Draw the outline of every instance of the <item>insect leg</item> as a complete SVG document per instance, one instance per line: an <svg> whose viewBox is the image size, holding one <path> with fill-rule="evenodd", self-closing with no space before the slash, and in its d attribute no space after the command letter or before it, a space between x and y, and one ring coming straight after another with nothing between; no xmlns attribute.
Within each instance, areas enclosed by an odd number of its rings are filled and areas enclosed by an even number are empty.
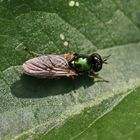
<svg viewBox="0 0 140 140"><path fill-rule="evenodd" d="M92 73L92 74L87 75L91 78L96 78L102 80L104 82L108 82L110 81L106 80L100 76L99 75L99 74Z"/></svg>
<svg viewBox="0 0 140 140"><path fill-rule="evenodd" d="M41 55L37 53L32 51L25 47L24 50L28 53L34 57L37 57Z"/></svg>
<svg viewBox="0 0 140 140"><path fill-rule="evenodd" d="M76 92L76 87L75 83L74 76L70 76L72 80L73 90L75 94Z"/></svg>

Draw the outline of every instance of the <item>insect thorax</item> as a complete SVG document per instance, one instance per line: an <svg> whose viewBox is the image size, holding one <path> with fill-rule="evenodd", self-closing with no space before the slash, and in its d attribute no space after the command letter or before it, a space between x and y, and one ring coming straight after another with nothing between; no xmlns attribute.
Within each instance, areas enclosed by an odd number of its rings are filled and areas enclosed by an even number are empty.
<svg viewBox="0 0 140 140"><path fill-rule="evenodd" d="M78 72L82 72L85 73L86 72L87 73L91 71L91 66L89 62L89 58L87 56L80 54L76 54L74 58L69 62L70 67Z"/></svg>

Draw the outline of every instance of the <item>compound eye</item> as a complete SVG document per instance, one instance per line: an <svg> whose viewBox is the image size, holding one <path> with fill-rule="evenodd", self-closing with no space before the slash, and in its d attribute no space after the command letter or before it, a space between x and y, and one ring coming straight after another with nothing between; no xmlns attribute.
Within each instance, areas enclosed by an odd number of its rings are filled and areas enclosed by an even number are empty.
<svg viewBox="0 0 140 140"><path fill-rule="evenodd" d="M97 72L101 70L102 66L102 60L100 55L96 53L95 53L90 56L91 58L91 64L94 71Z"/></svg>

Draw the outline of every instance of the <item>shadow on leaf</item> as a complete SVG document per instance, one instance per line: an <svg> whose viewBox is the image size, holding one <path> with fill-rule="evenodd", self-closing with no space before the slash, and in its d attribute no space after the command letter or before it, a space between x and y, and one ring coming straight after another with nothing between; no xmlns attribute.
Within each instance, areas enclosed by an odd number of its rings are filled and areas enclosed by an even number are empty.
<svg viewBox="0 0 140 140"><path fill-rule="evenodd" d="M21 98L42 98L48 96L54 96L60 94L65 94L77 89L82 86L86 87L85 88L90 86L94 84L94 80L88 77L82 76L77 77L74 79L66 77L63 77L59 79L40 79L25 75L22 75L20 80L15 82L12 86L11 89L11 93L15 96Z"/></svg>

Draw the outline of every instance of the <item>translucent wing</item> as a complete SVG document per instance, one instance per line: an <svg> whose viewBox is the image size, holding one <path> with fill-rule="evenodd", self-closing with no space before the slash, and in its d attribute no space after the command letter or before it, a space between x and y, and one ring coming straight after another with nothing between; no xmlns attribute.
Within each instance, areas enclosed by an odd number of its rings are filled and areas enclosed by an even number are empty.
<svg viewBox="0 0 140 140"><path fill-rule="evenodd" d="M65 76L73 75L77 75L74 70L70 69L70 68L66 59L63 55L48 55L44 56L41 56L31 59L27 61L22 65L23 71L25 74L33 76L40 78L54 77Z"/></svg>

